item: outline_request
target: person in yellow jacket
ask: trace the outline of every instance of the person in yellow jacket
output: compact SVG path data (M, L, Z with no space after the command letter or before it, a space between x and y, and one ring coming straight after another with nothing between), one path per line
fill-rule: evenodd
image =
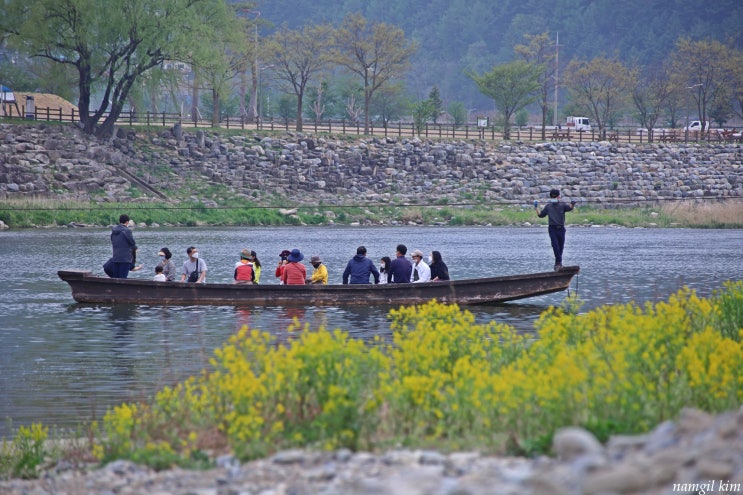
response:
M310 262L313 267L313 272L311 278L307 280L307 284L318 284L327 285L328 281L328 272L326 267L323 263L319 255L312 255Z

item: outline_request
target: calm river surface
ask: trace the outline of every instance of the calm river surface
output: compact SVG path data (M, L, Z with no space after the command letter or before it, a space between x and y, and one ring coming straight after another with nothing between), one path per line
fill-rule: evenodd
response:
M359 338L390 337L385 308L181 307L75 304L68 286L56 276L57 269L86 269L102 274L101 264L110 256L109 229L45 229L0 232L3 288L0 313L0 436L9 434L8 417L14 426L40 421L49 426L71 427L84 418L101 417L112 404L148 397L156 390L205 368L213 351L245 324L286 338L293 317L313 327L340 328ZM395 246L402 241L411 250L440 250L454 278L504 275L550 270L553 263L546 227L497 228L493 227L269 227L247 228L134 229L143 270L131 276L151 278L159 249L168 245L179 268L189 245L196 245L209 266L207 282L229 282L241 248L256 250L263 265L262 284L275 284L273 272L280 250L300 248L308 261L311 254L320 254L329 270L331 283L340 283L342 271L358 245L364 244L375 263L384 255L394 256ZM571 288L585 301L585 310L601 305L662 300L686 285L705 295L721 287L724 280L743 279L743 230L634 229L573 227L568 229L564 264L582 266ZM565 300L565 292L506 304L471 309L479 321L497 320L529 333L540 312Z

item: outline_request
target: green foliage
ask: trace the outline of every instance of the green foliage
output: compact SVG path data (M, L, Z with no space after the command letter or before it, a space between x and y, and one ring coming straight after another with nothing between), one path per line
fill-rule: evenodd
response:
M466 106L461 102L453 102L448 106L448 111L450 115L454 121L454 125L458 127L466 123L468 118Z
M428 100L430 101L431 109L431 113L430 118L435 125L439 116L443 111L443 103L438 87L434 86L430 91Z
M471 72L467 74L476 83L481 93L486 96L493 99L496 107L503 116L504 127L503 131L505 140L510 138L510 120L512 115L536 100L537 92L540 87L539 78L542 70L540 66L520 60L496 66L488 72L481 75Z
M416 131L419 136L423 131L426 124L434 111L432 103L430 100L425 100L413 105L412 112L414 124Z
M7 442L4 438L0 444L0 478L36 478L38 474L38 469L43 463L48 453L45 446L48 435L48 428L35 422L30 427L20 426L12 442Z

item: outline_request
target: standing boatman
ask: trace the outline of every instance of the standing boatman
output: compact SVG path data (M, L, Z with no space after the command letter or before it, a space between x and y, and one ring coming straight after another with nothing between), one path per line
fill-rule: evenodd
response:
M112 227L112 231L110 236L112 248L112 257L111 259L113 267L112 278L127 278L133 262L133 254L137 247L132 232L129 227L130 217L123 213L119 218L119 224Z
M539 207L539 202L535 199L534 206L538 217L543 218L548 215L548 230L555 259L554 271L558 271L562 269L562 257L565 240L565 213L574 210L576 203L575 199L568 204L560 201L561 195L559 189L552 189L549 194L550 199L546 206L540 212Z

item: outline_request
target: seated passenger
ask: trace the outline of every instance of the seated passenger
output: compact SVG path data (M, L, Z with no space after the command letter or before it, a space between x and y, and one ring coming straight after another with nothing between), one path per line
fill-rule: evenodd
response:
M343 274L343 284L349 284L349 279L351 284L370 284L370 275L374 276L374 284L379 284L379 272L373 262L365 256L367 251L364 246L358 246L356 255L348 262Z

